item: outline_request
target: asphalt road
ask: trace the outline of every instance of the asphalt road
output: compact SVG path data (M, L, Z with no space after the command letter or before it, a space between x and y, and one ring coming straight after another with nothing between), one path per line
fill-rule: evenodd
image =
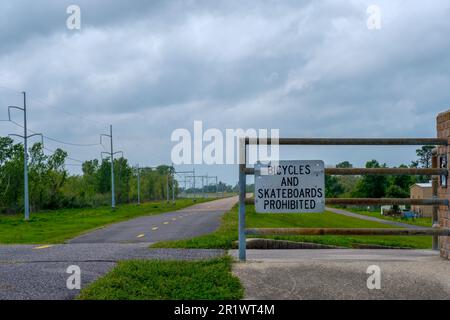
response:
M237 198L233 197L195 205L182 210L154 216L142 217L108 226L80 236L65 244L55 245L6 245L0 246L0 299L73 299L79 294L79 290L75 289L71 290L67 288L66 282L70 274L66 273L67 268L72 265L80 266L81 272L81 289L113 268L119 260L140 259L199 259L215 257L225 253L220 250L147 249L151 243L162 240L171 240L188 238L212 232L220 225L221 216L236 203Z
M420 300L435 299L450 300L450 261L440 258L438 251L424 250L354 250L350 249L312 250L305 249L301 250L247 250L248 263L236 263L233 268L233 273L239 277L245 289L246 299L310 300L349 299L373 300L382 299L416 299ZM374 265L380 267L380 289L368 289L367 282L369 276L366 272L368 267ZM231 254L237 257L237 252L232 250Z

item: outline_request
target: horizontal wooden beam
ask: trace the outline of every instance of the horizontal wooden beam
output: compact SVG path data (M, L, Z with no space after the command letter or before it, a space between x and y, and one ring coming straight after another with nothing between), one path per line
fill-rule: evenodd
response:
M397 198L330 198L326 199L326 205L419 205L430 206L449 205L449 200L447 199L430 198L426 199Z
M325 174L330 175L428 175L433 176L448 175L448 170L444 168L325 168Z
M386 228L252 228L244 230L247 235L269 236L267 235L350 235L373 236L391 236L395 235L402 236L430 236L434 235L441 236L450 236L450 229L444 228L416 228L412 229Z
M414 175L435 176L448 175L448 170L444 168L325 168L325 174L328 175ZM248 175L256 174L254 168L246 168L244 172Z
M282 145L398 145L443 145L447 147L448 143L447 139L431 138L277 138L250 138L246 137L244 142L248 145L254 145L258 144L263 145L269 145L273 144Z

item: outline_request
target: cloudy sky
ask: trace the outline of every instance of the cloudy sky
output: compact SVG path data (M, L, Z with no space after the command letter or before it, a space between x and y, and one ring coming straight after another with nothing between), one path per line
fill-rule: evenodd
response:
M97 157L104 147L97 145L99 134L105 132L110 122L114 127L117 149L123 150L132 164L152 165L170 162L172 131L178 128L193 130L193 120L202 120L205 128L276 128L283 137L435 137L435 114L450 108L450 2L446 0L425 2L416 0L390 1L233 1L229 0L181 1L114 0L108 1L5 0L0 2L0 119L7 118L7 105L21 104L20 91L26 90L29 97L29 128L57 140L87 146L73 146L49 140L45 141L47 149L63 148L69 152L70 163ZM392 165L411 162L415 148L299 148L282 149L282 159L322 159L329 165L347 159L360 167L372 157ZM214 175L229 183L237 182L237 169L233 166L199 166L196 172ZM76 3L81 9L81 30L68 30L66 7ZM375 3L381 10L381 30L367 29L367 7ZM0 121L0 135L17 132L21 129L10 123ZM18 113L14 120L22 121Z

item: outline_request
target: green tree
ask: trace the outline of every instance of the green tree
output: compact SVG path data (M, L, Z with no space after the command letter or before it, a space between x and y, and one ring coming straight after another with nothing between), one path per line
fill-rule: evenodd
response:
M353 195L357 197L378 198L383 198L386 194L386 189L388 185L388 182L386 177L382 175L365 175L357 182L356 189ZM378 161L372 160L366 163L366 168L385 168L387 164L380 165Z
M130 201L130 182L132 175L132 168L128 164L128 160L122 157L114 160L115 185L116 196L118 203L124 203Z
M386 197L389 198L408 198L409 196L409 192L407 192L399 186L397 185L391 184L393 185L389 185L386 191Z
M423 168L430 168L431 166L432 150L436 147L428 145L426 146L422 146L422 148L416 150L416 153L419 159L418 160L419 165Z
M10 213L17 212L23 208L23 183L23 145L19 144L14 144L14 141L8 137L0 137L0 211Z
M344 192L344 188L343 187L339 181L338 177L334 176L328 176L328 174L325 178L325 196L328 198L334 198L338 197Z
M411 176L407 175L395 175L390 177L388 182L389 184L386 193L388 197L390 197L397 198L395 197L405 198L409 197L410 193L410 189L411 185L415 183L415 178ZM407 168L407 166L405 165L401 165L398 167L403 168ZM389 196L389 194L393 194L394 193L398 196ZM394 186L399 188L391 188L392 187L393 187ZM389 191L391 189L390 188L393 190Z
M411 167L418 168L430 168L431 166L432 152L435 147L433 146L428 145L426 146L422 146L422 148L421 149L417 149L416 152L418 158L416 161L412 161L411 166ZM416 182L426 182L430 181L431 177L429 176L417 176L416 178Z
M336 168L353 168L353 166L350 162L346 161L339 163L336 165Z

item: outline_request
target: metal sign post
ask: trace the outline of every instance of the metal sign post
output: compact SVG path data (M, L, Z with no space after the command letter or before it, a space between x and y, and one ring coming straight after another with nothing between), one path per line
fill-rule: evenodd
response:
M238 226L239 232L238 236L239 248L239 261L246 261L246 246L245 223L245 213L246 183L246 146L245 139L240 139L239 146L239 197Z

